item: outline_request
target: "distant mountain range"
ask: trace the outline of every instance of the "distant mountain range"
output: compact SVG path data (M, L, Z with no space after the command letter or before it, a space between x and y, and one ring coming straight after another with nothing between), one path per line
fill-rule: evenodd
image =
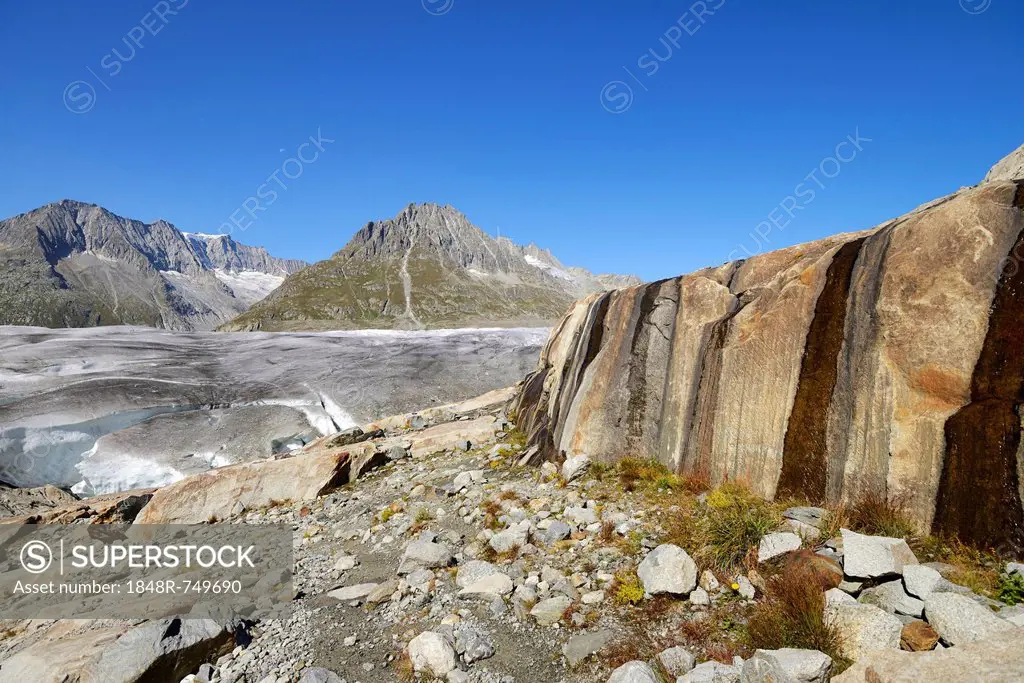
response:
M72 327L120 324L144 325L179 330L211 329L243 312L282 283L286 276L307 266L306 262L274 258L262 248L243 245L226 236L183 233L165 220L148 224L118 216L99 206L66 199L0 222L0 324Z
M429 204L411 204L393 219L365 224L343 249L330 258L290 275L278 290L220 329L230 330L312 330L366 328L410 329L483 326L545 326L560 318L573 301L591 293L640 283L639 279L629 276L595 275L583 269L564 267L551 253L536 246L518 246L509 239L487 235L453 207Z
M343 249L330 258L310 266L303 261L274 258L264 248L244 245L227 236L184 232L164 220L148 223L125 218L93 204L63 200L0 222L0 325L71 327L128 324L179 330L315 330L377 328L406 329L488 326L546 326L559 318L573 301L590 293L640 283L636 277L592 274L581 268L564 267L549 251L487 235L454 208L432 204L410 205L393 219L365 224Z

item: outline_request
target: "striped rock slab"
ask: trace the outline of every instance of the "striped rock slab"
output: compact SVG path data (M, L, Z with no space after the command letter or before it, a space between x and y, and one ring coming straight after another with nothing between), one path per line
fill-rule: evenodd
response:
M904 502L922 527L997 547L1023 547L1021 409L1024 389L1024 180L994 180L933 202L868 231L838 235L665 280L591 296L576 303L547 340L538 370L529 376L516 400L518 419L543 458L557 461L581 453L608 464L626 456L654 457L678 473L744 481L763 497L798 494L818 503L849 502L870 494Z

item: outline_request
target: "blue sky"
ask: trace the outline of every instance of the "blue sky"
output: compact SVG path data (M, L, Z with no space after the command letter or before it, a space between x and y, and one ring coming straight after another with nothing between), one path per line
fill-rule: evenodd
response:
M451 203L485 231L548 247L567 264L657 278L845 230L866 228L981 178L988 166L1024 141L1024 92L1018 75L1024 59L1024 4L1015 0L813 0L772 3L749 0L664 1L438 0L371 0L95 2L0 0L0 42L7 54L0 67L1 216L13 215L61 198L81 199L145 221L163 217L185 230L214 232L234 214L239 241L267 246L276 255L317 260L333 254L365 221L391 217L411 202ZM262 186L263 199L254 222L241 206ZM837 145L859 131L859 149L847 143L837 154ZM318 134L333 141L298 147ZM300 152L309 163L285 163Z

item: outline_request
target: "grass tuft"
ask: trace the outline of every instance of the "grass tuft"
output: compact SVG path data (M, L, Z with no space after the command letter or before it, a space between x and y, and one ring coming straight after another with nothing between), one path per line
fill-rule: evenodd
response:
M780 573L768 581L766 597L756 606L746 627L751 647L758 649L798 648L818 650L832 657L838 671L846 668L850 663L841 654L841 636L837 629L826 622L824 587L819 576L805 564L791 563Z
M905 505L901 500L890 501L885 495L873 494L867 494L848 510L848 520L851 528L862 533L899 538L913 538L918 534L917 527L907 514Z

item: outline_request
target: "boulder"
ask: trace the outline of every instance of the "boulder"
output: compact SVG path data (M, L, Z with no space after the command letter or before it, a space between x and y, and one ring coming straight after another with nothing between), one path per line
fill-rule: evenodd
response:
M661 683L659 678L651 668L646 663L638 661L632 661L624 664L616 669L608 679L608 683Z
M512 405L521 428L546 455L585 452L596 462L611 464L639 452L655 455L667 466L748 482L757 495L778 500L790 495L846 500L908 491L906 513L916 523L985 547L1019 546L1024 540L1020 524L1022 506L1014 439L1004 439L1004 430L980 428L987 415L1010 424L1018 397L993 378L1024 356L1014 331L1017 309L1013 295L1021 271L1003 266L1016 265L1022 210L1017 183L1002 179L956 192L875 227L746 257L737 249L736 260L677 277L592 295L573 304L555 326L537 366ZM979 381L994 388L974 398L970 387Z
M568 507L564 510L563 517L580 526L586 526L590 524L597 523L599 519L595 510L583 507Z
M40 489L30 489L38 493L30 498L35 503L26 509L22 499L16 494L23 489L0 489L10 498L5 502L0 501L0 524L60 524L81 523L86 520L91 524L120 524L133 522L143 508L150 500L156 488L139 489L100 495L78 500L74 496L52 486L47 486ZM10 517L2 517L5 511L29 513ZM40 495L46 500L46 505L38 505Z
M586 473L590 466L590 458L586 455L579 455L569 458L562 464L562 477L567 482L572 482L580 478Z
M458 592L458 596L462 598L469 598L484 599L489 601L496 597L504 597L511 594L514 587L512 579L506 575L501 573L489 575L479 579L474 583Z
M330 597L343 602L348 602L356 600L362 600L366 598L378 588L380 584L376 583L364 583L338 588L330 591L326 594Z
M924 601L924 613L929 623L945 643L956 646L986 639L1000 633L1020 630L1017 626L999 617L990 610L967 597L953 593L933 593Z
M135 519L135 524L197 524L230 518L233 507L239 502L247 511L262 508L284 500L294 502L312 500L354 479L354 473L366 470L367 466L384 460L373 452L373 443L355 444L352 451L312 453L276 460L254 461L215 469L183 479L158 490Z
M861 603L874 605L890 613L901 614L919 618L923 616L924 602L909 595L904 589L903 580L896 579L878 585L874 587L863 590L857 599Z
M794 533L784 532L768 533L760 540L758 551L758 562L765 562L774 558L799 549L802 543L801 537Z
M829 512L823 508L806 506L799 506L786 509L782 514L785 519L793 520L811 527L820 528L825 518Z
M657 655L657 659L661 666L670 676L675 677L681 676L691 671L696 664L696 659L688 650L680 646L676 646L665 650Z
M500 553L512 551L516 548L524 546L528 542L529 534L531 530L530 524L528 520L524 520L491 537L489 544L494 551Z
M559 622L565 612L572 605L572 600L568 597L559 595L538 602L530 611L530 615L534 617L538 624L542 626L548 626Z
M670 544L663 544L651 551L641 562L637 569L637 574L643 584L646 593L651 595L666 594L688 595L697 586L697 566L690 556L680 547Z
M844 562L844 571L847 576L863 579L902 575L904 566L919 563L904 539L864 535L842 528Z
M463 564L460 564L457 571L455 581L457 587L461 588L465 588L488 576L502 573L501 569L492 563L480 560L471 560Z
M322 667L310 667L303 670L298 683L343 683L343 679L334 672Z
M785 680L791 680L800 683L827 683L832 669L832 658L816 650L784 648L776 650L757 650L754 656L743 665L741 680L744 683L781 683ZM767 672L780 672L781 676L774 678L763 675ZM768 664L759 666L757 662Z
M939 635L930 625L923 621L913 621L903 627L901 635L901 649L909 651L925 651L932 650L939 641Z
M697 665L694 669L677 679L675 683L740 683L741 669L735 666L723 664L716 661L709 661Z
M591 633L579 634L571 637L563 647L563 653L570 668L574 667L591 655L597 653L615 638L615 632L607 629Z
M3 662L0 680L28 683L36 681L65 681L69 683L134 683L138 681L178 681L208 661L213 661L234 647L234 635L215 621L207 619L185 619L171 618L146 622L126 630L122 627L99 628L79 633L72 631L75 622L59 622L34 643Z
M438 677L443 678L457 666L456 654L452 646L444 636L436 632L426 631L415 637L409 644L408 653L416 672L428 672Z
M926 599L936 588L942 580L942 576L933 568L923 565L906 565L903 570L903 584L907 593L921 600Z
M412 435L405 435L401 438L412 441L411 454L413 458L422 458L435 453L459 449L465 450L464 446L485 444L493 440L499 429L495 416L486 415L473 419L448 422L429 427Z
M417 540L408 544L403 554L398 570L398 574L407 574L419 568L439 568L449 566L453 561L453 556L449 548L445 545L425 540Z
M563 521L555 519L544 533L544 539L546 543L550 545L559 541L569 538L572 532L572 527Z
M945 683L1009 683L1024 680L1024 630L995 634L988 639L946 649L923 652L908 652L899 650L879 651L872 653L857 661L846 672L832 679L832 683L916 683L920 682Z
M841 635L841 650L844 656L852 660L857 660L874 651L898 648L903 624L897 617L871 605L855 603L826 603L825 614L827 622L835 626Z

